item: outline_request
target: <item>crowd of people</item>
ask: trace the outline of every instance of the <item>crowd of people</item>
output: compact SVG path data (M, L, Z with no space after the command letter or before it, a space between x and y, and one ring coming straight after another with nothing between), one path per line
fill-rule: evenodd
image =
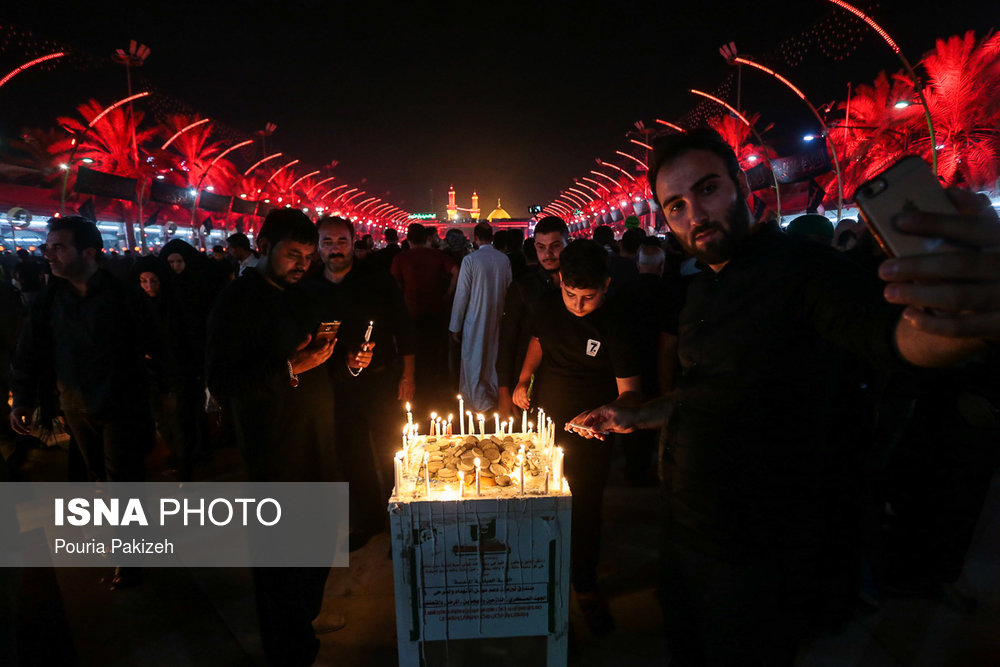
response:
M697 129L656 143L648 179L666 219L665 238L647 235L632 219L619 240L606 225L573 242L561 218L541 218L529 238L479 222L470 242L460 230L409 224L403 244L390 228L380 249L343 217L310 218L293 208L271 211L254 239L236 233L209 255L174 239L157 255L109 261L94 223L75 217L50 220L44 265L23 258L0 280L0 392L13 394L3 451L11 469L40 426L61 417L72 437L70 480L142 481L147 455L158 442L169 450L177 480L193 480L215 447L238 445L250 481L351 481L351 549L385 529L401 401L430 411L461 394L470 410L511 415L541 405L565 431L558 435L573 496L572 585L591 632L610 633L615 623L597 580L603 495L615 454L621 454L629 484L662 484L664 540L661 587L666 630L675 665L787 665L809 633L839 620L857 596L873 605L891 589L937 590L955 583L997 460L997 343L1000 338L1000 222L986 199L963 191L950 192L960 211L956 216L902 215L901 231L959 241L961 252L886 260L864 229L845 223L838 234L824 216L804 216L787 227L752 219L746 182L732 151L714 131ZM327 569L265 568L253 571L262 642L270 664L310 664L319 648L316 632L343 626L344 618L318 616ZM113 586L137 585L142 571L119 568Z

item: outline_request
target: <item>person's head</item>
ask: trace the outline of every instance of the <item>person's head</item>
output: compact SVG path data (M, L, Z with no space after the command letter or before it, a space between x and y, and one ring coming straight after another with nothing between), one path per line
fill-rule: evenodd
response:
M370 254L370 250L365 242L360 239L354 242L354 257L356 261L361 262L367 259Z
M182 254L174 252L167 255L167 262L172 271L177 274L183 273L186 267L186 262Z
M165 273L166 267L161 259L153 256L144 256L138 258L130 271L133 282L137 284L147 296L153 299L161 296L168 287Z
M547 216L538 221L534 229L534 250L540 266L545 270L551 273L560 270L560 256L568 243L568 227L561 218L554 216Z
M468 242L463 231L457 228L450 228L445 235L445 242L449 249L455 252L463 252L467 247Z
M494 236L493 228L488 222L482 221L477 223L473 231L474 242L478 245L484 245L492 243Z
M508 247L510 251L521 251L522 246L524 239L524 231L516 228L507 230L508 238Z
M648 175L651 187L668 225L685 252L719 270L731 257L738 243L750 234L751 213L746 201L749 191L747 182L733 150L718 133L708 127L665 136L655 142Z
M214 259L218 261L222 261L226 256L226 252L224 248L220 245L214 245L212 249L212 255Z
M844 218L839 221L836 226L834 232L834 247L842 251L846 251L852 249L858 244L859 236L856 230L857 226L857 221L849 218Z
M310 265L312 256L316 249L317 241L316 228L305 213L298 209L291 208L273 209L265 219L257 235L257 241L262 257L260 269L267 278L281 287L299 282L304 276Z
M834 225L829 219L820 214L813 213L801 215L792 220L786 228L786 232L791 235L795 235L804 236L825 245L831 245L834 237Z
M345 274L352 268L354 259L354 249L355 229L350 220L336 216L324 216L318 221L316 226L319 236L319 252L321 260L324 264L325 272L328 276Z
M621 254L630 257L635 257L639 250L639 248L646 236L645 232L638 228L629 228L623 234L620 242L621 250Z
M427 234L427 240L429 244L433 247L438 247L441 240L439 235L437 226L424 226Z
M244 233L234 233L227 238L227 244L230 254L236 259L241 262L248 258L251 254L251 247L249 239Z
M374 240L372 234L366 234L361 237L362 242L366 245L369 251L373 250L375 246Z
M493 236L493 247L502 252L507 252L509 248L509 238L508 231L504 230L497 230Z
M64 218L51 218L48 223L48 231L44 253L50 264L51 272L55 276L72 280L86 279L98 269L98 260L103 250L103 241L96 224L79 216L71 216Z
M639 246L637 259L638 269L641 274L651 274L659 276L662 275L665 263L665 253L659 246L643 244Z
M562 297L565 306L570 313L578 317L582 317L593 312L604 304L610 280L608 273L608 253L599 243L590 240L580 239L569 244L560 255L560 277Z
M614 244L614 231L609 225L600 225L594 229L592 235L593 240L606 248L611 248Z
M428 237L426 228L422 224L414 222L408 225L406 238L409 242L411 248L423 246L426 242Z
M395 228L390 228L384 229L384 237L386 244L398 244L398 234Z

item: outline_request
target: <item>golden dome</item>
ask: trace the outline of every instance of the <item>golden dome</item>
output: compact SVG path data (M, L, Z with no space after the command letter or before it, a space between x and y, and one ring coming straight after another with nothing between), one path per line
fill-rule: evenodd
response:
M497 207L488 215L487 220L492 221L496 219L510 219L511 216L503 209L501 205L500 198L498 200Z

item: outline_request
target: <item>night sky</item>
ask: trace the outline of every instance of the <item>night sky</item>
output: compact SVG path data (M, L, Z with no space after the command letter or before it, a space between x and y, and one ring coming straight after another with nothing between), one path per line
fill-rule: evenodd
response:
M846 82L869 83L881 69L899 70L897 59L865 26L825 0L790 2L605 3L594 8L578 2L521 7L506 3L430 8L423 4L325 3L112 3L95 0L55 11L53 3L3 3L0 25L15 25L102 60L133 38L150 46L153 52L135 80L137 90L146 82L195 109L247 135L273 121L279 126L269 144L315 169L336 159L338 181L346 180L409 211L443 210L449 185L456 187L459 206L467 206L473 189L477 189L485 216L499 195L512 216L525 216L529 204L547 204L575 178L630 147L626 134L639 119L652 126L654 117L682 123L696 104L687 87L716 91L730 79L730 103L735 100L734 70L718 55L719 44L735 39L741 51L767 61L796 82L817 105L846 97ZM105 104L124 96L124 74L110 62L72 71L57 68L24 73L1 91L0 134L9 135L26 125L47 126L90 96ZM930 3L884 0L878 4L861 3L893 36L914 63L939 38L971 29L979 36L1000 25L1000 3L967 0L949 1L947 14ZM742 74L743 108L762 113L762 125L776 124L766 137L783 155L794 151L797 138L813 128L808 110L789 93L759 74ZM0 53L4 73L21 63L15 47Z

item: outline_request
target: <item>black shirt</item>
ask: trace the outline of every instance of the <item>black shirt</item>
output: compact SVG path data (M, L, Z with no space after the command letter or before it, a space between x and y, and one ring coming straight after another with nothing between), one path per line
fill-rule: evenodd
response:
M884 369L902 365L893 339L900 310L881 299L881 285L833 250L804 239L773 233L754 235L742 243L734 257L719 273L705 272L692 281L679 324L681 374L677 383L674 410L667 426L665 462L670 483L669 508L678 532L730 558L750 551L808 542L810 530L822 530L823 519L838 508L829 506L845 462L837 427L850 416L837 415L844 398L840 368L846 351Z
M530 327L539 302L545 295L559 292L559 286L553 279L553 275L539 266L530 267L520 278L515 278L507 292L499 332L499 345L496 364L498 386L512 389L517 383L531 337Z
M596 310L583 317L577 317L565 309L560 291L546 295L540 300L531 333L538 337L543 351L542 362L536 374L534 404L554 415L553 420L569 420L584 410L615 400L619 394L616 379L640 375L640 366L634 345L636 337L633 315L624 302L610 299Z
M328 372L321 366L298 374L299 385L293 388L289 381L288 360L307 336L316 332L322 313L318 299L297 284L280 289L265 280L256 269L249 268L221 293L209 318L206 357L206 381L212 393L232 415L238 440L249 469L251 481L336 481L337 468L333 442L333 391Z
M12 364L12 386L15 406L33 406L50 403L58 386L60 404L64 410L84 411L93 416L106 418L132 410L148 410L145 357L157 355L156 326L146 318L147 312L137 294L104 270L98 270L88 281L85 294L81 297L66 280L54 277L32 306L28 320L21 333Z
M390 369L398 370L400 356L414 354L415 346L413 326L400 288L391 274L378 268L360 268L355 265L339 283L334 283L321 276L309 279L306 288L314 293L327 321L340 320L341 324L337 337L338 341L330 363L336 379L341 379L346 372L346 356L350 350L362 345L369 322L374 322L370 342L375 343L372 361L365 373L370 375Z

